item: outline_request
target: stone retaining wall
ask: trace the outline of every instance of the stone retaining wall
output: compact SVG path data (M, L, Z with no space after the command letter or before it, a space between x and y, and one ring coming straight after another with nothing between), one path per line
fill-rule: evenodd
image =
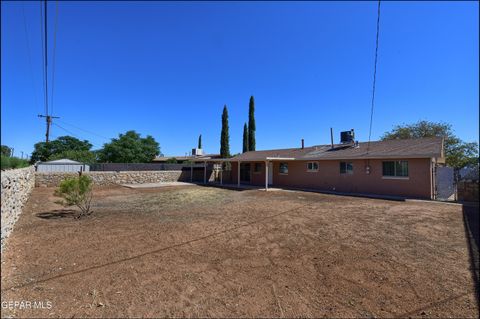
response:
M15 223L18 219L23 207L27 201L35 183L35 170L33 166L27 168L7 170L1 172L1 248L3 251L5 240L10 234L13 229Z
M459 201L474 202L478 202L479 200L479 181L477 180L466 180L458 182L457 187L457 196Z
M91 177L95 186L103 186L127 184L158 183L161 182L174 182L178 181L185 182L191 182L191 177L190 170L186 170L182 171L134 171L112 172L91 171L82 173ZM68 177L78 176L78 173L54 172L45 173L41 172L36 172L35 187L57 187L61 181ZM196 169L193 172L193 181L198 182L203 180L203 169L200 170ZM209 177L212 171L207 171L207 180Z

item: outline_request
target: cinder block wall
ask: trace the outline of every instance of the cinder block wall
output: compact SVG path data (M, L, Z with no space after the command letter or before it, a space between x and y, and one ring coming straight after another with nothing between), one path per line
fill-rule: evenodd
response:
M469 180L465 180L467 181L460 181L457 186L457 196L459 201L474 202L479 202L479 181Z
M5 240L10 234L22 211L22 209L27 201L35 183L35 170L33 166L25 168L2 171L1 174L1 248L3 251Z

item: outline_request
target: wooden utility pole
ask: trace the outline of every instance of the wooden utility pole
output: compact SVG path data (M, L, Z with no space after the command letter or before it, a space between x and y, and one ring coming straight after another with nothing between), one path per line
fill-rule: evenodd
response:
M38 115L38 117L46 118L46 143L50 142L49 141L50 127L53 118L58 118L56 119L60 118L58 117L47 115Z
M44 49L44 62L45 66L44 70L45 82L45 115L38 115L38 117L46 118L46 143L49 143L50 128L53 118L60 118L53 116L49 115L48 100L48 79L47 75L48 65L47 60L48 62L47 55L48 51L47 38L48 34L47 29L48 24L47 23L47 0L44 0L44 37L45 41L43 51Z

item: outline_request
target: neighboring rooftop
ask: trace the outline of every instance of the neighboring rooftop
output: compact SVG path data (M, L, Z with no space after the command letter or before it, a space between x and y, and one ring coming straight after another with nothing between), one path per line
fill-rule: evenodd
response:
M40 164L83 164L83 163L76 161L75 161L68 159L60 159L56 160L54 160L43 162L38 163Z
M443 158L443 140L440 136L430 138L408 139L400 139L380 141L372 141L368 147L369 142L363 142L356 144L334 144L333 148L329 145L320 145L301 148L297 148L257 151L251 151L236 156L231 160L250 161L259 161L280 159L299 160L323 160L346 159L364 159L387 158Z
M188 156L163 156L157 157L152 161L155 162L166 162L167 160L175 158L177 161L182 162L180 161L194 160L209 159L220 158L220 154L203 154L205 155L193 156L194 155Z

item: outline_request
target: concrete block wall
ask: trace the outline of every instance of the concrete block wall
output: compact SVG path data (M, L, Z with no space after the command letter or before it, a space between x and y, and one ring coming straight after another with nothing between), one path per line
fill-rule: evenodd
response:
M465 181L460 181L457 185L457 193L458 201L473 202L478 202L479 200L479 181L477 180L463 180Z
M33 166L27 168L7 170L1 172L1 249L3 250L6 238L9 236L13 228L21 213L24 206L27 201L35 183L35 170Z

